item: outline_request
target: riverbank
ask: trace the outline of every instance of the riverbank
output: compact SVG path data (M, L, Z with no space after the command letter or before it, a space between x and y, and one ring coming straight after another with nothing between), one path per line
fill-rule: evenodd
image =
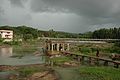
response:
M102 80L120 80L119 73L120 75L120 69L118 69L110 67L106 67L92 66L81 66L83 65L75 66L68 66L64 67L63 65L59 66L50 66L43 64L33 64L29 65L15 66L7 66L6 68L10 68L5 70L5 66L5 65L1 67L4 67L4 69L1 70L3 71L0 71L0 72L5 71L10 71L15 73L13 73L8 77L9 78L4 80L8 80L99 80L97 79Z
M8 78L5 80L58 80L58 77L53 69L48 66L47 66L44 64L29 64L31 65L26 65L16 66L2 65L0 67L0 73L3 72L10 72L8 71L12 72L13 72L13 73L6 76L5 78ZM1 80L1 76L0 78Z

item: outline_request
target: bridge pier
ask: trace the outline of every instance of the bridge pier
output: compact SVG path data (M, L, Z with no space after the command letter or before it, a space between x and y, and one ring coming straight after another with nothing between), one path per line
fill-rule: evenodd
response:
M67 50L68 52L70 48L70 44L68 43L67 43Z
M92 58L90 56L89 58L89 64L93 63L92 62Z
M105 61L104 64L104 66L108 66L108 61Z
M114 63L114 67L117 68L119 68L119 64Z
M46 45L47 51L53 51L51 52L55 51L59 52L60 51L69 51L70 49L70 43L59 41L46 41Z
M59 51L59 47L60 47L59 43L57 43L57 51Z

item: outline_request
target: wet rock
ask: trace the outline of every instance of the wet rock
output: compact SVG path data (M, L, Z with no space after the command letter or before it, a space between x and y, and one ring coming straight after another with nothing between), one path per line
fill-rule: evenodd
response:
M18 78L19 74L14 74L12 76L11 74L8 78L11 80L14 80Z
M19 69L17 67L13 66L1 65L0 67L0 71L8 70L12 70Z
M48 71L43 71L45 72L41 72L35 73L29 78L26 80L57 80L56 76L52 74L52 73Z
M41 56L42 55L39 51L35 51L33 54L36 56Z

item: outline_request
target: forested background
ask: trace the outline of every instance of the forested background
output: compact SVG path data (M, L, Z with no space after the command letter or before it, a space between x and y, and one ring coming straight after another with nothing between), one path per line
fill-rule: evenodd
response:
M71 33L67 32L55 31L53 29L46 31L40 30L33 28L25 26L19 26L15 27L9 26L0 26L0 30L4 29L7 30L13 30L14 32L14 38L18 38L18 39L20 38L25 40L30 39L35 39L39 37L46 37L61 38L85 38L100 39L120 39L120 28L115 28L105 29L105 28L93 31L93 32L78 33Z

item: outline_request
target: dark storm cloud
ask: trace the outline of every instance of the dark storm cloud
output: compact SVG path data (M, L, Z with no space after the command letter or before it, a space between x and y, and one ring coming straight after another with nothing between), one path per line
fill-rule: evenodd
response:
M4 10L2 6L1 6L3 2L3 0L1 0L0 5L0 15L3 15L4 14Z
M1 16L4 12L4 11L0 6L0 14Z
M28 24L31 19L32 21L32 18L29 12L25 7L25 5L24 7L25 3L29 0L2 0L2 3L0 3L0 25L14 25L14 26L26 24L27 25Z
M5 18L3 17L4 15L4 10L0 5L0 24L1 24L5 22Z
M10 2L13 6L20 7L24 7L24 3L29 0L10 0Z
M37 12L55 12L53 13L58 12L66 12L68 11L63 8L55 6L52 5L47 3L46 1L38 0L32 0L31 3L31 7L32 11ZM58 0L58 2L59 2L59 1Z
M120 0L0 0L0 25L15 25L13 26L21 25L26 24L24 25L29 25L35 27L37 26L37 28L47 30L52 28L56 30L59 30L71 32L83 32L95 29L95 27L103 28L104 27L113 27L114 24L118 24L116 26L120 25L117 23L120 23ZM107 25L108 24L110 25ZM51 26L53 27L50 27Z
M32 0L31 5L31 9L35 12L56 12L54 11L59 12L57 11L65 12L65 11L70 13L74 13L80 16L84 17L85 22L86 20L89 21L86 19L88 19L92 20L88 22L90 23L100 23L119 22L120 18L120 0Z

